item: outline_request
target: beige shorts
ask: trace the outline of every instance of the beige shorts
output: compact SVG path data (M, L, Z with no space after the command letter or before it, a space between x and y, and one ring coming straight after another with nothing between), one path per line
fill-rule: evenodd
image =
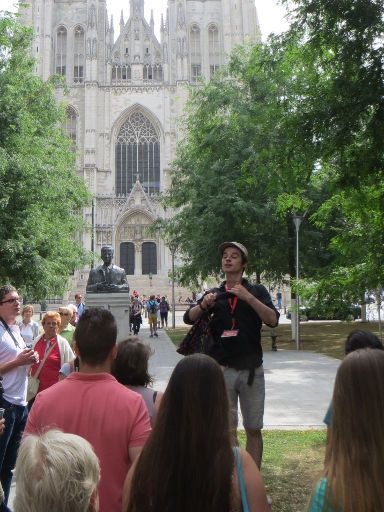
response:
M151 314L153 313L149 313L148 316L148 321L150 325L155 326L157 325L157 313Z

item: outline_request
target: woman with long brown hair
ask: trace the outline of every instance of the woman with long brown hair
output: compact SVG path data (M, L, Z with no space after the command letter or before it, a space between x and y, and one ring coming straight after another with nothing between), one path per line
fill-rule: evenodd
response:
M347 355L341 364L337 373L333 396L333 421L328 436L323 477L318 484L313 494L309 510L313 512L378 512L384 510L384 486L383 481L384 459L384 351L373 349L360 349Z
M241 449L235 453L231 446L228 400L221 368L212 358L201 354L195 354L182 359L175 367L161 402L155 426L140 456L129 472L125 483L123 501L123 510L129 512L232 512L246 510L253 512L268 512L268 507L265 489L258 468L249 454ZM239 454L241 470L237 471L235 461ZM240 497L245 495L248 503L248 509Z

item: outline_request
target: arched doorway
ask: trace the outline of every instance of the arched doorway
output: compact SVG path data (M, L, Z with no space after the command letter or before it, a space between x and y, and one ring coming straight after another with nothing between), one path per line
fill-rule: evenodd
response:
M120 266L125 269L127 275L135 275L135 247L133 242L122 242L120 245Z
M153 274L157 274L157 250L156 243L152 242L144 242L142 245L142 274L145 275Z

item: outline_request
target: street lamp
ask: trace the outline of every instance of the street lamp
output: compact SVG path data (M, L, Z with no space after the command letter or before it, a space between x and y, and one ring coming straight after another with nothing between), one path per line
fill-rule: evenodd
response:
M175 270L175 260L176 244L171 242L168 245L171 252L172 262L172 329L175 329L175 274L174 276Z
M148 275L150 283L150 287L152 287L152 280L153 276L151 272L149 272L149 275Z
M294 214L293 217L293 222L295 226L296 236L296 282L298 286L299 274L299 232L300 226L303 220L305 215L301 216ZM298 290L296 288L296 311L295 334L296 350L300 350L300 302Z

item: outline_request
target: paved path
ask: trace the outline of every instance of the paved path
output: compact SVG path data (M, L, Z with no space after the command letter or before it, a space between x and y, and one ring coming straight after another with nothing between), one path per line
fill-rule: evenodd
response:
M335 374L339 364L338 360L310 352L282 350L275 352L265 352L264 357L264 365L266 384L266 400L264 420L264 428L300 429L304 428L323 427L324 425L322 421L330 400L332 393ZM150 338L148 328L142 328L139 335L142 339L150 344L154 351L154 355L150 358L150 372L155 380L155 389L164 390L174 367L182 356L177 353L173 344L163 329L158 330L159 338Z

